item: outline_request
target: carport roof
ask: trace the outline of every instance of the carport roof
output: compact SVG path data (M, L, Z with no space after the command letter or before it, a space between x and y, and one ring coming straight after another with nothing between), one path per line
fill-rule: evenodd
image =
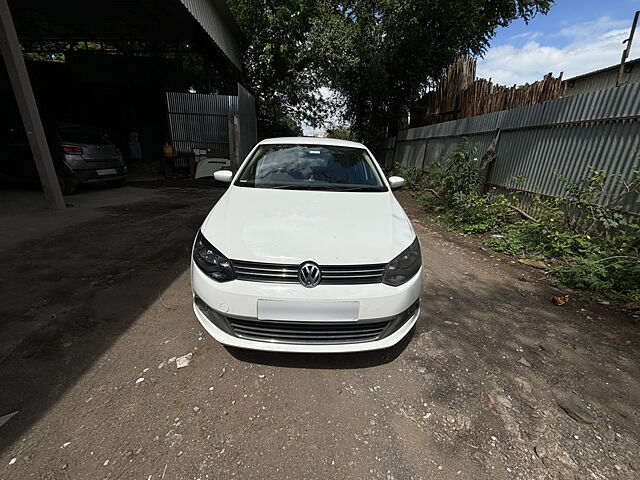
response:
M49 0L10 0L10 7L20 42L127 41L154 42L161 44L173 43L204 51L211 48L212 43L240 70L240 42L242 34L225 1L221 0L113 0L97 2L78 0L53 1Z

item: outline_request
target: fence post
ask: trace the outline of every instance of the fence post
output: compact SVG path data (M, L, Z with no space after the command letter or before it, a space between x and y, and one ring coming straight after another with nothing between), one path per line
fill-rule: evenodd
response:
M395 168L396 156L398 140L398 133L394 138L394 145L393 152L391 160L391 170L392 174L395 174Z
M234 173L238 171L240 164L240 128L238 114L230 113L228 116L228 127L230 168Z
M429 139L426 139L425 141L425 145L422 163L421 169L424 171L425 169L425 165L427 157L429 143Z
M498 145L500 138L501 130L498 128L496 132L496 135L491 143L487 148L482 157L480 161L480 166L486 166L485 174L483 183L482 188L482 194L485 194L489 191L491 183L490 183L492 172L495 162L497 151Z

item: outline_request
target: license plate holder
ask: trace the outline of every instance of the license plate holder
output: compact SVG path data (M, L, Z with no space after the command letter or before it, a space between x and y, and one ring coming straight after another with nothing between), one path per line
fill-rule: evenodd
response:
M359 317L359 301L307 301L281 300L259 299L257 303L257 312L258 320L273 321L285 321L334 322L357 321Z

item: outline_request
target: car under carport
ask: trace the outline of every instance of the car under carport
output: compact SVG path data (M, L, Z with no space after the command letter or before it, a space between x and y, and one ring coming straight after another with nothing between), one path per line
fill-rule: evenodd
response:
M214 0L166 0L156 1L132 0L94 4L80 1L52 2L38 1L20 2L1 0L2 13L2 51L7 69L7 79L0 70L0 96L5 98L9 107L0 118L0 127L9 128L11 123L23 121L31 149L34 153L41 181L50 206L63 208L42 127L42 120L89 124L104 128L123 151L127 151L131 132L138 134L145 157L160 161L162 145L170 142L173 134L167 103L167 92L188 92L194 81L207 86L208 91L230 96L235 95L252 100L244 88L239 56L242 35L225 2ZM218 121L221 141L229 143L229 130L225 113L224 122ZM198 69L184 68L197 63ZM210 147L196 142L193 146ZM223 115L216 110L217 119Z

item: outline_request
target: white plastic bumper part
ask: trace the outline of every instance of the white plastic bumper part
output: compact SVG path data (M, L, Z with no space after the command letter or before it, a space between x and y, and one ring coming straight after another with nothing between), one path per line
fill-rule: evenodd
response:
M393 287L382 283L357 285L323 285L313 288L306 288L296 283L267 283L236 280L224 283L219 283L206 276L192 261L191 280L194 297L198 297L211 309L220 315L254 320L258 325L258 300L283 300L323 302L359 302L358 317L354 322L390 318L406 312L419 298L422 290L422 269L404 285ZM402 340L415 324L420 314L419 307L393 331L374 340L350 343L295 343L241 338L219 328L204 314L194 301L193 309L197 318L210 335L223 344L235 347L266 351L311 353L318 352L330 353L367 351L388 348Z

